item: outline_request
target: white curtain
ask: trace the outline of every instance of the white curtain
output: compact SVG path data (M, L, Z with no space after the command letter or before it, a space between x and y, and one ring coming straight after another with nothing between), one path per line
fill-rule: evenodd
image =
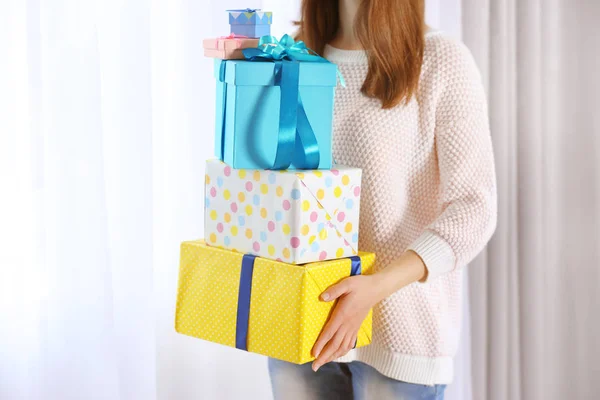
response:
M0 8L0 55L0 113L2 124L0 155L2 166L2 240L0 290L0 399L155 399L155 321L152 268L153 196L152 120L150 90L150 8L141 1L120 2L48 1L32 0L3 2Z
M592 0L463 0L463 19L464 39L475 55L487 84L490 102L490 113L498 176L499 210L498 228L486 252L470 268L471 287L473 378L474 398L494 400L529 400L598 399L596 380L600 355L600 289L600 75L600 29L600 2Z
M201 38L228 33L225 8L261 7L275 12L273 32L289 32L300 1L268 0L259 1L131 0L6 0L0 7L0 398L36 400L107 399L112 400L271 398L265 358L175 334L173 324L180 241L202 237L204 160L212 155L214 92L211 61L202 57ZM428 7L432 24L458 33L456 14L445 13L443 0ZM469 377L461 366L450 399L468 399Z

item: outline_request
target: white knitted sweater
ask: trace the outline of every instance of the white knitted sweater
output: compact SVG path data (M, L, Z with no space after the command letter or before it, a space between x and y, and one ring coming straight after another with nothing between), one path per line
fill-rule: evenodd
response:
M414 250L424 260L429 272L427 282L413 284L400 290L379 304L374 311L373 344L364 348L354 350L340 361L359 360L371 365L385 375L398 380L427 385L451 383L453 376L453 357L457 349L460 328L462 267L472 260L484 247L494 231L496 222L496 189L494 163L485 96L480 76L470 53L465 46L437 32L427 34L423 66L417 95L410 103L387 110L382 109L379 100L367 98L359 91L368 71L367 54L363 51L346 51L327 46L325 57L338 65L347 83L347 88L338 87L336 94L333 154L337 163L363 168L359 250L376 252L379 268L384 268L408 249Z

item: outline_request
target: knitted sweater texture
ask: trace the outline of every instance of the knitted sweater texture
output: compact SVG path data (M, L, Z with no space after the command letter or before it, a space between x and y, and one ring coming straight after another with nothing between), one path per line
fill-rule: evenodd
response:
M453 361L460 333L462 268L484 248L496 226L496 181L485 94L479 73L470 53L464 45L437 32L427 34L424 58L418 91L409 103L383 110L379 100L365 97L360 90L369 69L367 52L342 50L327 46L325 57L339 65L347 86L336 91L333 153L336 163L363 168L359 250L376 252L378 259L377 268L383 269L408 249L414 250L423 260L429 272L427 282L410 284L378 304L374 310L373 344L354 350L339 361L360 360L372 366L385 375L398 380L427 385L451 383L453 376Z

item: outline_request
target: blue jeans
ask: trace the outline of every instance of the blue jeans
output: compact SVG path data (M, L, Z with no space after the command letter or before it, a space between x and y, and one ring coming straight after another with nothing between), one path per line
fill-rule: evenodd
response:
M269 359L269 371L275 400L368 400L385 400L389 399L400 400L443 400L444 396L445 385L428 386L403 382L386 377L373 368L366 364L357 361L348 364L332 362L321 367L317 373L312 372L311 363L297 365L274 359Z

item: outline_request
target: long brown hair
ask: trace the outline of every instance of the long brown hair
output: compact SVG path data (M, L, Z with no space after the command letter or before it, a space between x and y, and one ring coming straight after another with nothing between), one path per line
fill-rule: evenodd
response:
M425 11L424 0L361 0L354 25L355 33L364 49L368 51L369 67L368 74L362 87L362 92L366 95L380 100L383 108L391 108L403 102L408 103L417 90L423 58L426 26L424 17ZM299 36L307 45L318 53L323 54L325 45L335 38L339 25L339 0L303 0Z

